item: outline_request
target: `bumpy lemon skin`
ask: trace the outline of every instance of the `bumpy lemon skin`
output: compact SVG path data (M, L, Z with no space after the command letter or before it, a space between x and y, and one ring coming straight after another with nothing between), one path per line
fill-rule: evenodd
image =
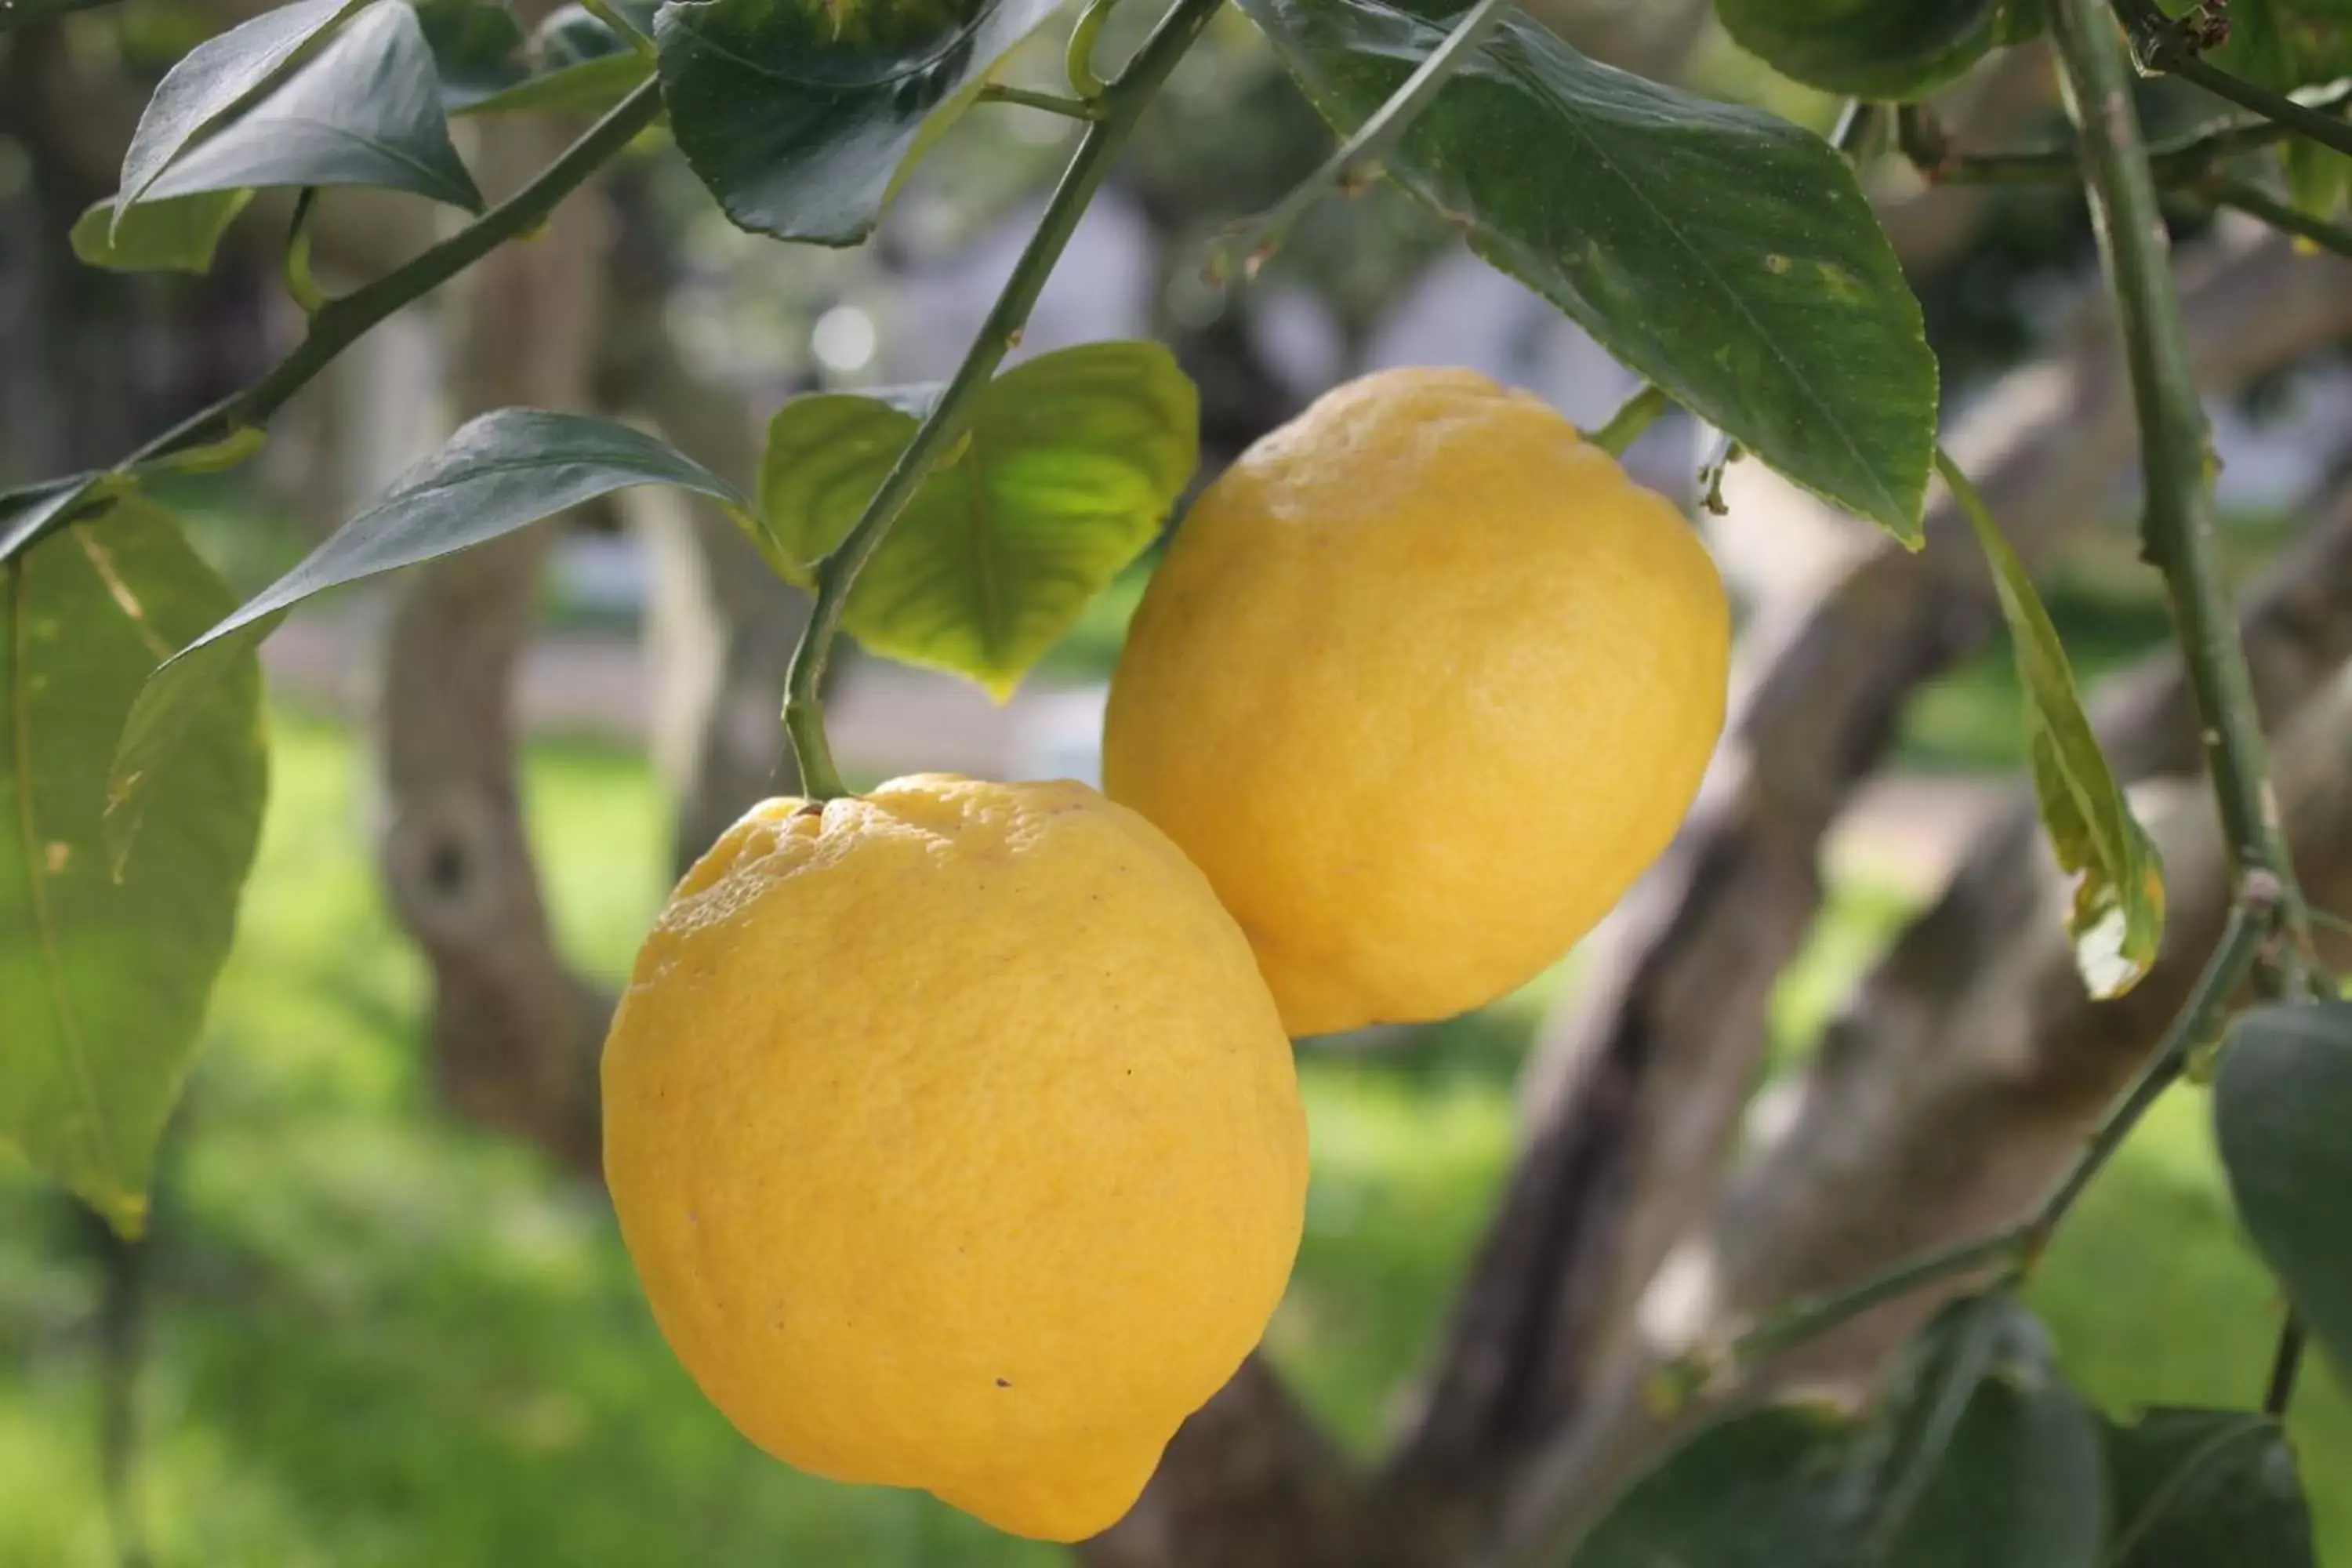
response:
M774 799L748 813L684 878L644 947L603 1056L604 1168L625 1240L661 1330L708 1396L755 1443L798 1468L841 1480L919 1487L1011 1533L1066 1542L1100 1532L1130 1508L1179 1424L1226 1381L1259 1337L1292 1268L1303 1218L1307 1140L1290 1049L1243 936L1183 855L1143 819L1077 784L1000 784L922 775L821 806Z
M1139 606L1113 680L1106 725L1105 790L1163 828L1201 868L1246 931L1293 1035L1444 1017L1491 1000L1538 974L1587 932L1668 843L1694 797L1725 718L1730 616L1717 570L1685 519L1541 402L1467 371L1410 369L1374 374L1336 389L1252 447L1204 493L1177 532Z

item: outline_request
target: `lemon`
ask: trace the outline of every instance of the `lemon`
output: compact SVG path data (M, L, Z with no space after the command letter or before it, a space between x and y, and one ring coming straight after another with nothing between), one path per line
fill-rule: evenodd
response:
M605 1170L625 1237L660 1328L707 1395L754 1442L798 1468L835 1479L921 1488L1007 1531L1064 1542L1099 1532L1129 1510L1179 1424L1230 1378L1281 1297L1300 1236L1307 1172L1306 1131L1290 1050L1244 939L1193 866L1148 822L1078 784L998 784L933 775L900 779L856 799L766 802L734 826L681 881L641 952L603 1057Z
M1293 1035L1445 1016L1494 999L1556 961L1610 909L1668 842L1693 798L1724 719L1729 626L1726 596L1712 561L1683 517L1541 402L1465 371L1408 369L1371 374L1335 390L1249 449L1201 499L1177 532L1139 606L1112 683L1105 735L1106 792L1154 821L1198 864L1246 932Z

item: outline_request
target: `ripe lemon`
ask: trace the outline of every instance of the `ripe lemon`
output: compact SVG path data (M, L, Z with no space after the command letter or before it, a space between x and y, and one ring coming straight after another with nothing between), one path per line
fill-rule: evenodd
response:
M1252 447L1199 500L1142 598L1111 686L1105 740L1106 791L1158 824L1200 867L1245 931L1293 1035L1445 1016L1488 1001L1536 975L1590 930L1666 845L1694 796L1724 718L1729 615L1717 571L1684 518L1540 401L1465 371L1408 369L1371 374L1335 390Z
M1307 1136L1289 1047L1244 938L1193 866L1146 821L1078 784L995 784L933 775L898 780L857 799L766 802L732 827L679 884L640 955L603 1057L605 1170L625 1237L662 1331L706 1394L751 1440L798 1468L837 1479L921 1488L1007 1531L1066 1542L1101 1531L1131 1506L1179 1424L1229 1379L1280 1298L1302 1231Z

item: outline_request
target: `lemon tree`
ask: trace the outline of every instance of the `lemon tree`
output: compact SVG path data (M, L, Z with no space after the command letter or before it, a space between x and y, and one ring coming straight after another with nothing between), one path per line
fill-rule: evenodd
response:
M1076 1541L1126 1516L1174 1434L1243 1364L1284 1289L1306 1206L1306 1138L1287 1037L1458 1013L1559 959L1668 845L1714 754L1725 718L1732 612L1700 536L1614 461L1644 421L1679 405L1744 454L1916 548L1937 466L1969 513L2018 649L2038 791L2086 985L2127 992L2163 946L2163 872L2084 720L2064 650L1999 523L1937 443L1937 365L1855 168L1894 142L1931 178L1971 169L1914 104L1992 53L2046 37L2064 77L2072 138L1978 165L2081 182L2125 331L2144 466L2144 551L2171 595L2237 890L2224 931L2141 1081L2096 1125L2070 1176L2023 1220L1780 1314L1657 1372L1652 1400L1671 1408L1878 1306L1963 1275L1990 1280L1916 1335L1879 1403L1858 1415L1768 1406L1706 1428L1634 1482L1560 1563L2157 1564L2259 1542L2265 1564L2310 1560L2305 1505L2278 1428L2305 1336L2347 1358L2343 1116L2352 1022L2313 1001L2305 927L2212 537L2210 477L2158 201L2164 182L2343 249L2347 20L2336 0L2168 6L2130 0L1721 0L1728 37L1781 73L1853 100L1830 135L1594 62L1507 0L1235 0L1340 140L1321 170L1207 258L1231 281L1327 191L1385 177L1636 372L1645 388L1600 431L1580 433L1534 398L1443 367L1393 372L1338 389L1247 453L1178 520L1198 458L1199 395L1164 349L1110 343L1007 363L1077 222L1223 0L1170 0L1118 65L1099 58L1108 0L1068 22L1066 92L997 80L1012 49L1057 19L1043 0L673 0L562 11L530 38L490 0L296 0L196 45L155 87L112 195L73 229L92 266L201 271L258 189L300 191L284 276L306 331L269 372L109 466L0 494L0 1138L130 1233L229 936L264 791L253 648L310 594L474 546L581 501L638 484L688 489L729 509L812 614L779 700L807 796L757 807L682 882L646 942L604 1059L606 1174L655 1316L709 1398L760 1446L819 1475L925 1489L1013 1533ZM978 111L1060 116L1074 144L1027 245L964 357L943 384L786 405L752 496L643 432L565 413L509 409L470 424L259 595L236 607L152 494L157 476L248 461L286 403L386 317L542 222L628 148L670 143L735 225L782 243L858 244L926 151ZM2249 1230L2295 1309L2263 1410L2167 1412L2109 1427L2066 1388L2012 1287L2147 1106L2221 1034L2220 1141ZM822 680L840 633L1008 692L1096 591L1175 524L1119 668L1107 733L1108 790L919 776L854 795L829 752ZM363 186L446 206L447 237L375 281L329 299L308 275L308 214ZM488 205L448 121L553 107L596 116L534 179ZM2238 116L2150 155L2131 103L2133 70L2177 76ZM0 30L44 25L106 0L16 0ZM2250 981L2271 1005L2225 1027Z

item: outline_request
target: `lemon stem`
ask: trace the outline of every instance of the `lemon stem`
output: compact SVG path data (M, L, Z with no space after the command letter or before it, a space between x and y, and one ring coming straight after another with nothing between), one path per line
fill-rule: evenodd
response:
M806 795L823 800L846 794L826 738L821 694L824 673L855 580L938 462L967 427L976 398L1015 343L1053 268L1144 108L1223 0L1179 0L1098 100L1099 118L1091 121L1024 252L960 366L851 529L814 569L816 598L791 662L782 716Z

